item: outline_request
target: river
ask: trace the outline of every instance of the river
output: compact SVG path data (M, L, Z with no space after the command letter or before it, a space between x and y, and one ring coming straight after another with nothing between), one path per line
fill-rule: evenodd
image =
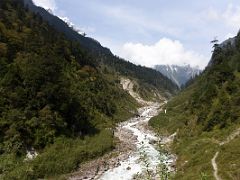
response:
M122 123L118 124L114 132L115 136L119 141L114 151L86 164L81 167L79 171L71 175L70 180L74 180L85 179L90 180L94 179L105 180L117 180L148 179L154 180L167 179L167 177L161 178L161 167L165 168L164 172L169 172L174 171L173 165L174 165L176 158L174 155L162 153L159 150L160 144L166 144L172 141L175 135L175 134L169 137L159 137L149 128L148 123L151 118L158 115L161 110L161 107L167 102L165 98L161 98L162 103L145 101L135 92L133 90L134 83L129 79L121 78L121 84L123 87L142 107L138 109L138 116L132 118Z
M142 179L146 174L146 172L150 172L151 179L159 179L159 163L162 161L168 168L168 170L172 170L169 165L173 163L173 157L162 154L157 150L158 146L157 145L160 139L153 132L148 129L148 121L159 113L160 107L161 105L158 103L152 103L149 105L139 109L139 116L131 119L118 125L118 130L122 133L127 132L132 134L132 136L135 136L134 141L128 140L136 147L132 153L128 157L128 158L119 162L119 166L114 168L110 169L103 174L99 179L104 180L130 180L140 175Z

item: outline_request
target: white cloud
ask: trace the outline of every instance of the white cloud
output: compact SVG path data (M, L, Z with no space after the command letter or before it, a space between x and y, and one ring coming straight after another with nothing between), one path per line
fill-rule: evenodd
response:
M33 0L34 3L38 6L40 6L46 9L51 9L53 11L57 9L56 3L55 0Z
M227 39L235 37L237 35L230 33L229 33L225 35L224 38L225 39Z
M222 15L225 20L226 24L230 26L231 27L239 29L240 27L239 28L240 24L240 6L234 6L231 4L229 4L226 10L223 14L224 15Z
M214 21L215 20L219 20L220 16L219 18L220 15L219 14L215 9L211 8L207 11L207 12L206 16L207 14L207 19L210 20ZM204 14L205 16L205 11Z
M80 27L76 25L72 22L71 21L68 17L65 17L57 16L69 25L68 26L72 28L80 34L84 34L87 35L84 33L93 33L95 32L95 28L89 26L81 27Z
M176 35L180 33L178 28L170 27L161 23L161 21L148 16L147 14L138 9L131 7L131 8L123 6L119 6L99 5L102 6L98 8L100 11L108 17L114 18L118 23L123 24L127 27L130 25L130 26L135 28L135 30L140 32L143 34L147 34L147 30L148 32L149 30L158 32L163 33L167 33L172 35Z
M152 45L146 45L139 43L133 44L135 43L128 43L124 44L122 49L120 53L122 55L121 56L134 63L144 65L148 67L153 67L154 65L161 64L175 64L180 65L189 64L192 66L199 66L200 68L204 68L207 64L209 59L208 58L193 51L186 50L183 46L179 41L174 41L170 39L166 38L163 38L156 43Z
M207 20L211 21L215 21L219 23L224 23L226 27L232 28L236 30L238 30L240 27L240 6L235 6L232 4L228 4L228 5L225 10L221 11L219 11L213 8L210 8L206 14L207 14Z

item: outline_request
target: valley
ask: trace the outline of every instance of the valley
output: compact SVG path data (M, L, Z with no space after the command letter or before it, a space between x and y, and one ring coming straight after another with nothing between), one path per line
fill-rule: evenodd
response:
M43 8L35 6L31 0L1 0L0 5L0 95L0 179L22 179L58 179L76 170L87 162L100 158L115 150L119 144L113 133L118 124L136 115L142 103L152 109L153 113L157 113L158 105L146 102L152 100L160 101L162 97L167 98L178 92L176 85L160 73L150 68L136 65L114 55L95 40L85 37L68 27L66 23ZM152 115L143 115L143 120L149 120ZM122 87L122 81L121 77L125 78L127 84ZM121 151L125 152L127 147L124 146ZM127 89L131 89L131 94L128 93ZM144 109L145 113L149 111Z
M116 138L120 140L116 150L109 154L116 154L114 158L109 155L105 156L102 160L97 159L80 167L80 171L72 174L69 179L73 180L82 179L90 179L111 180L111 179L120 180L143 179L158 179L165 176L170 179L170 174L175 172L174 165L176 160L175 156L168 153L159 151L160 145L165 145L171 143L171 139L167 137L161 137L156 135L148 126L148 121L162 110L161 107L166 103L166 99L162 97L161 103L157 102L151 102L143 100L133 89L134 83L130 80L122 77L121 83L124 89L144 107L139 108L136 116L126 121L119 124L114 132Z
M85 32L81 33L63 17L57 16L53 12L64 13L56 7L52 10L37 6L33 0L0 0L0 180L37 180L41 179L52 180L94 180L160 180L240 180L240 41L240 31L236 36L219 43L216 37L211 41L212 47L212 55L208 65L204 56L193 51L186 50L180 41L163 38L153 45L131 42L131 37L135 37L138 31L130 35L121 35L115 40L124 39L130 42L123 44L123 55L130 59L125 59L113 54L109 48L104 46L92 37L88 37ZM110 13L119 14L119 8L107 11L102 5L99 13ZM139 26L146 26L143 20L139 22L125 14L124 23L126 19L130 19ZM106 34L105 30L100 39L110 40L106 36L117 32L111 31ZM84 20L85 14L82 18L75 16L83 23L89 22ZM79 8L88 1L82 1ZM93 21L98 18L95 13ZM121 19L123 12L120 16L114 18ZM202 71L199 67L206 67ZM151 28L160 28L155 25ZM140 39L144 41L141 33ZM192 65L186 65L185 61ZM194 44L199 42L195 39Z

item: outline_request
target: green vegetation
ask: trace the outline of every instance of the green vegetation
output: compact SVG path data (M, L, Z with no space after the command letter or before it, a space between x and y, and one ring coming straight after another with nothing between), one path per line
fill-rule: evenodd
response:
M78 34L73 28L69 28L67 24L56 16L51 14L43 8L37 7L32 3L32 0L24 0L26 5L29 9L29 10L38 14L52 26L58 31L63 33L68 39L80 43L81 47L91 58L95 60L95 63L103 73L117 74L121 76L125 76L130 77L135 80L136 80L139 85L146 91L149 89L156 89L162 92L165 96L170 94L175 94L178 89L177 85L157 71L153 70L153 69L141 66L136 66L136 65L118 57L113 55L109 49L101 46L101 45L97 40Z
M220 150L220 154L216 161L219 167L219 175L224 179L239 179L239 170L240 162L238 158L240 150L237 145L239 140L235 140L225 145L220 147L218 143L226 139L240 124L240 50L240 33L236 38L236 45L216 46L215 50L213 54L211 63L202 74L198 77L184 90L177 96L172 99L163 109L167 109L167 115L163 112L158 116L150 120L150 123L159 133L168 135L177 132L177 136L172 146L173 151L177 154L178 158L177 163L177 173L175 179L213 179L213 169L211 164L211 160L216 152Z
M144 91L149 93L150 89L154 90L155 89L160 92L165 96L167 96L170 94L175 94L178 92L178 88L176 84L175 84L170 80L159 72L147 67L137 66L134 64L118 57L110 55L101 55L101 62L102 64L106 64L110 71L117 72L121 75L124 76L130 77L137 81L140 87L140 93L141 91L143 96L144 95Z
M127 119L133 114L138 105L129 95L120 88L118 76L114 74L101 73L95 58L89 54L77 43L67 40L63 34L59 33L46 22L38 15L32 13L25 8L21 0L0 0L0 47L0 179L31 179L44 178L70 172L78 167L83 162L97 157L114 148L114 140L112 130L116 123ZM35 160L25 162L26 152L34 148L39 154Z
M34 160L30 161L24 161L24 157L19 157L13 154L8 154L0 156L1 164L0 163L1 172L6 174L1 178L6 180L13 179L30 179L32 180L40 178L54 178L58 179L59 175L70 172L78 168L80 163L94 158L102 155L113 148L114 144L113 145L112 135L110 131L104 130L99 134L93 137L85 137L83 141L81 138L72 139L61 137L57 138L54 144L45 148Z
M112 55L108 49L104 48L95 40L81 36L65 25L63 30L61 30L63 22L43 9L34 6L30 0L0 0L0 7L0 179L22 179L57 178L61 175L74 171L84 162L100 156L114 148L115 142L112 131L116 124L127 119L134 114L139 105L127 92L123 91L120 82L120 77L125 76L135 80L139 86L138 90L144 98L151 98L149 90L167 95L163 92L175 93L177 87L169 80L156 71L148 68L137 66ZM34 160L25 159L27 151L34 150L39 154ZM25 3L30 3L27 7Z
M218 160L217 158L217 162L219 165L219 174L222 178L223 179L239 179L240 177L240 161L239 157L240 153L239 151L240 143L240 139L238 138L236 138L236 139L227 144L223 145L220 150Z

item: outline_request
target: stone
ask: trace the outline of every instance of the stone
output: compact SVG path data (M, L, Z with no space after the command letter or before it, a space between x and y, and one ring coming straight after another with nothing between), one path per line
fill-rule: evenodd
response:
M128 170L130 170L132 168L128 166L127 169Z

